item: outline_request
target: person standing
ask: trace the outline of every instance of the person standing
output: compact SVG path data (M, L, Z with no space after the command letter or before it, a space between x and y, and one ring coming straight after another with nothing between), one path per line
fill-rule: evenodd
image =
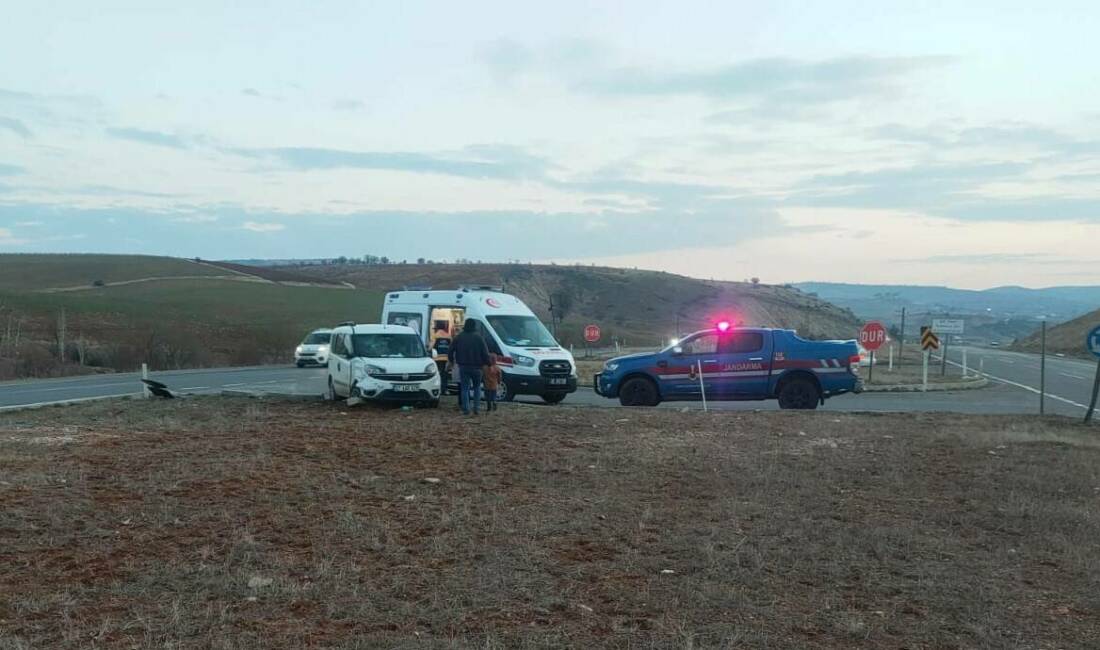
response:
M490 353L490 363L483 368L483 382L486 399L486 409L488 413L497 410L497 393L501 379L501 370L498 364L498 355Z
M453 339L448 355L449 361L459 368L460 404L463 415L478 414L480 405L482 381L482 368L491 362L486 342L478 330L478 323L474 320L466 320L461 333Z

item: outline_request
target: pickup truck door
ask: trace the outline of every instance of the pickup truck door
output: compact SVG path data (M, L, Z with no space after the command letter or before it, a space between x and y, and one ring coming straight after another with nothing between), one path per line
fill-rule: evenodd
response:
M674 399L699 399L701 394L699 370L702 367L702 383L706 390L707 398L718 397L721 392L723 379L719 371L721 366L719 354L717 333L704 333L685 340L678 346L680 351L673 353L659 373L662 394Z
M760 398L767 396L773 347L771 332L763 330L737 329L719 338L719 355L721 366L718 373L721 380L720 390L727 396L735 399Z

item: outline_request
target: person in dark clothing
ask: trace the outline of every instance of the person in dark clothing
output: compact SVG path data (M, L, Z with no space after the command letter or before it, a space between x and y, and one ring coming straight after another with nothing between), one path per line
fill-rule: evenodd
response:
M482 376L482 367L490 364L490 358L487 344L479 332L476 320L466 320L461 333L452 341L448 355L449 361L459 367L460 404L463 415L478 414L481 398Z

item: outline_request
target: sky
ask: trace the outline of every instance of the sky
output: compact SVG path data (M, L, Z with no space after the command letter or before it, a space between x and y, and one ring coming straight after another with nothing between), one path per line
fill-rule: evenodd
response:
M1100 284L1100 10L1091 2L584 2L206 2L4 2L0 34L0 251L145 253L217 259L361 256L598 264L659 269L708 279L933 284L968 288Z

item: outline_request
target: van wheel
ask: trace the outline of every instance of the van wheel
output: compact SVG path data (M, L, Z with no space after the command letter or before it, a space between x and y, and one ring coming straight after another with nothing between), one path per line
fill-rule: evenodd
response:
M567 393L545 393L540 396L546 404L557 404L563 401L566 397Z
M820 394L817 387L811 380L800 377L796 377L786 382L780 390L778 397L778 402L781 409L814 410L820 401Z
M656 406L660 401L656 385L651 380L641 377L635 377L626 381L619 390L619 396L620 404L624 406Z
M440 406L440 400L435 399L433 400L429 400L423 403L423 408L435 409Z
M335 390L333 381L331 375L328 378L328 384L327 391L325 397L327 401L337 401L337 396Z

